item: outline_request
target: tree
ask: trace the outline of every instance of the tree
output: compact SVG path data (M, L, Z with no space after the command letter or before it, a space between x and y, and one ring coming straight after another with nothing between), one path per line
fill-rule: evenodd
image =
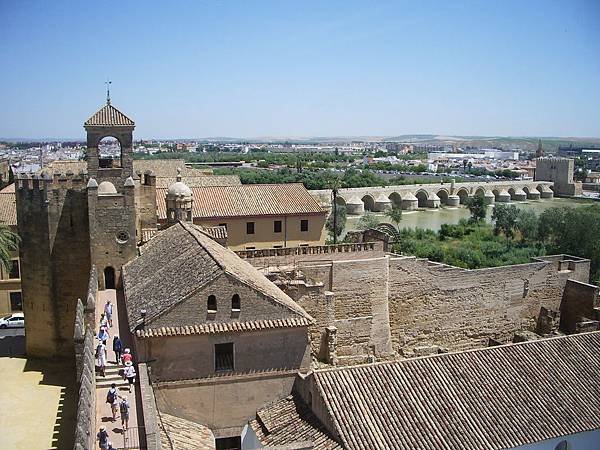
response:
M7 226L3 224L0 224L0 263L8 273L12 268L12 257L11 253L17 250L20 240L19 236L15 233Z
M339 238L343 232L345 228L346 224L347 215L345 206L337 205L332 211L328 218L326 222L326 228L336 244L337 238Z
M494 231L497 235L501 232L505 235L508 244L509 239L512 238L517 227L517 223L519 216L519 210L513 205L496 204L491 218L494 222Z
M468 198L465 203L471 214L471 222L478 222L484 220L486 216L487 211L484 196L479 195L477 196Z
M394 205L393 205L392 209L388 210L385 214L396 226L396 228L399 228L399 225L402 219L402 210L400 206Z
M536 241L538 237L539 221L538 217L534 211L528 209L524 209L519 211L516 227L520 233L522 242L532 242Z
M356 229L363 231L368 229L373 228L378 225L380 221L378 217L373 214L367 211L358 221L356 225Z

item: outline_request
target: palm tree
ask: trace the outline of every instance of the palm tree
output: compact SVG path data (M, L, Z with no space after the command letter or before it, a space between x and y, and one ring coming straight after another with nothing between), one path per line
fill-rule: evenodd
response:
M341 181L338 176L334 176L334 178L330 182L330 188L332 193L332 197L333 231L334 229L333 235L333 239L334 245L337 244L337 235L336 237L338 216L337 207L337 196L341 185Z
M0 223L0 266L1 264L8 273L12 268L12 257L11 253L17 250L20 240L19 236L15 233L6 225Z

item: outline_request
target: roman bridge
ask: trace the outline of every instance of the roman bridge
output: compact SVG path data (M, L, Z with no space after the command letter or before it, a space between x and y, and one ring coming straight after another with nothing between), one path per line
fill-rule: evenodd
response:
M488 204L496 202L503 202L546 199L553 199L553 182L541 181L511 181L469 182L457 183L453 181L449 183L433 184L424 184L378 187L350 188L338 189L337 203L346 207L348 214L359 215L367 211L386 211L395 206L400 207L404 210L414 210L418 208L437 208L443 205L454 207L464 203L469 197L483 196ZM331 189L311 190L311 194L321 205L331 206Z

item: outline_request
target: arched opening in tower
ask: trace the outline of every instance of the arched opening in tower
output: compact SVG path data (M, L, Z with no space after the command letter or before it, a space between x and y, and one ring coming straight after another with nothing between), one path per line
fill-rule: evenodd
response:
M122 155L120 142L116 137L108 136L101 139L98 144L99 168L122 168Z

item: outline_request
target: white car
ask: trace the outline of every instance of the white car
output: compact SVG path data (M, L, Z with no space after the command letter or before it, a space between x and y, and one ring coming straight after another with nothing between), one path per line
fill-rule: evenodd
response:
M24 328L24 313L14 313L10 315L0 318L0 329L13 328Z

